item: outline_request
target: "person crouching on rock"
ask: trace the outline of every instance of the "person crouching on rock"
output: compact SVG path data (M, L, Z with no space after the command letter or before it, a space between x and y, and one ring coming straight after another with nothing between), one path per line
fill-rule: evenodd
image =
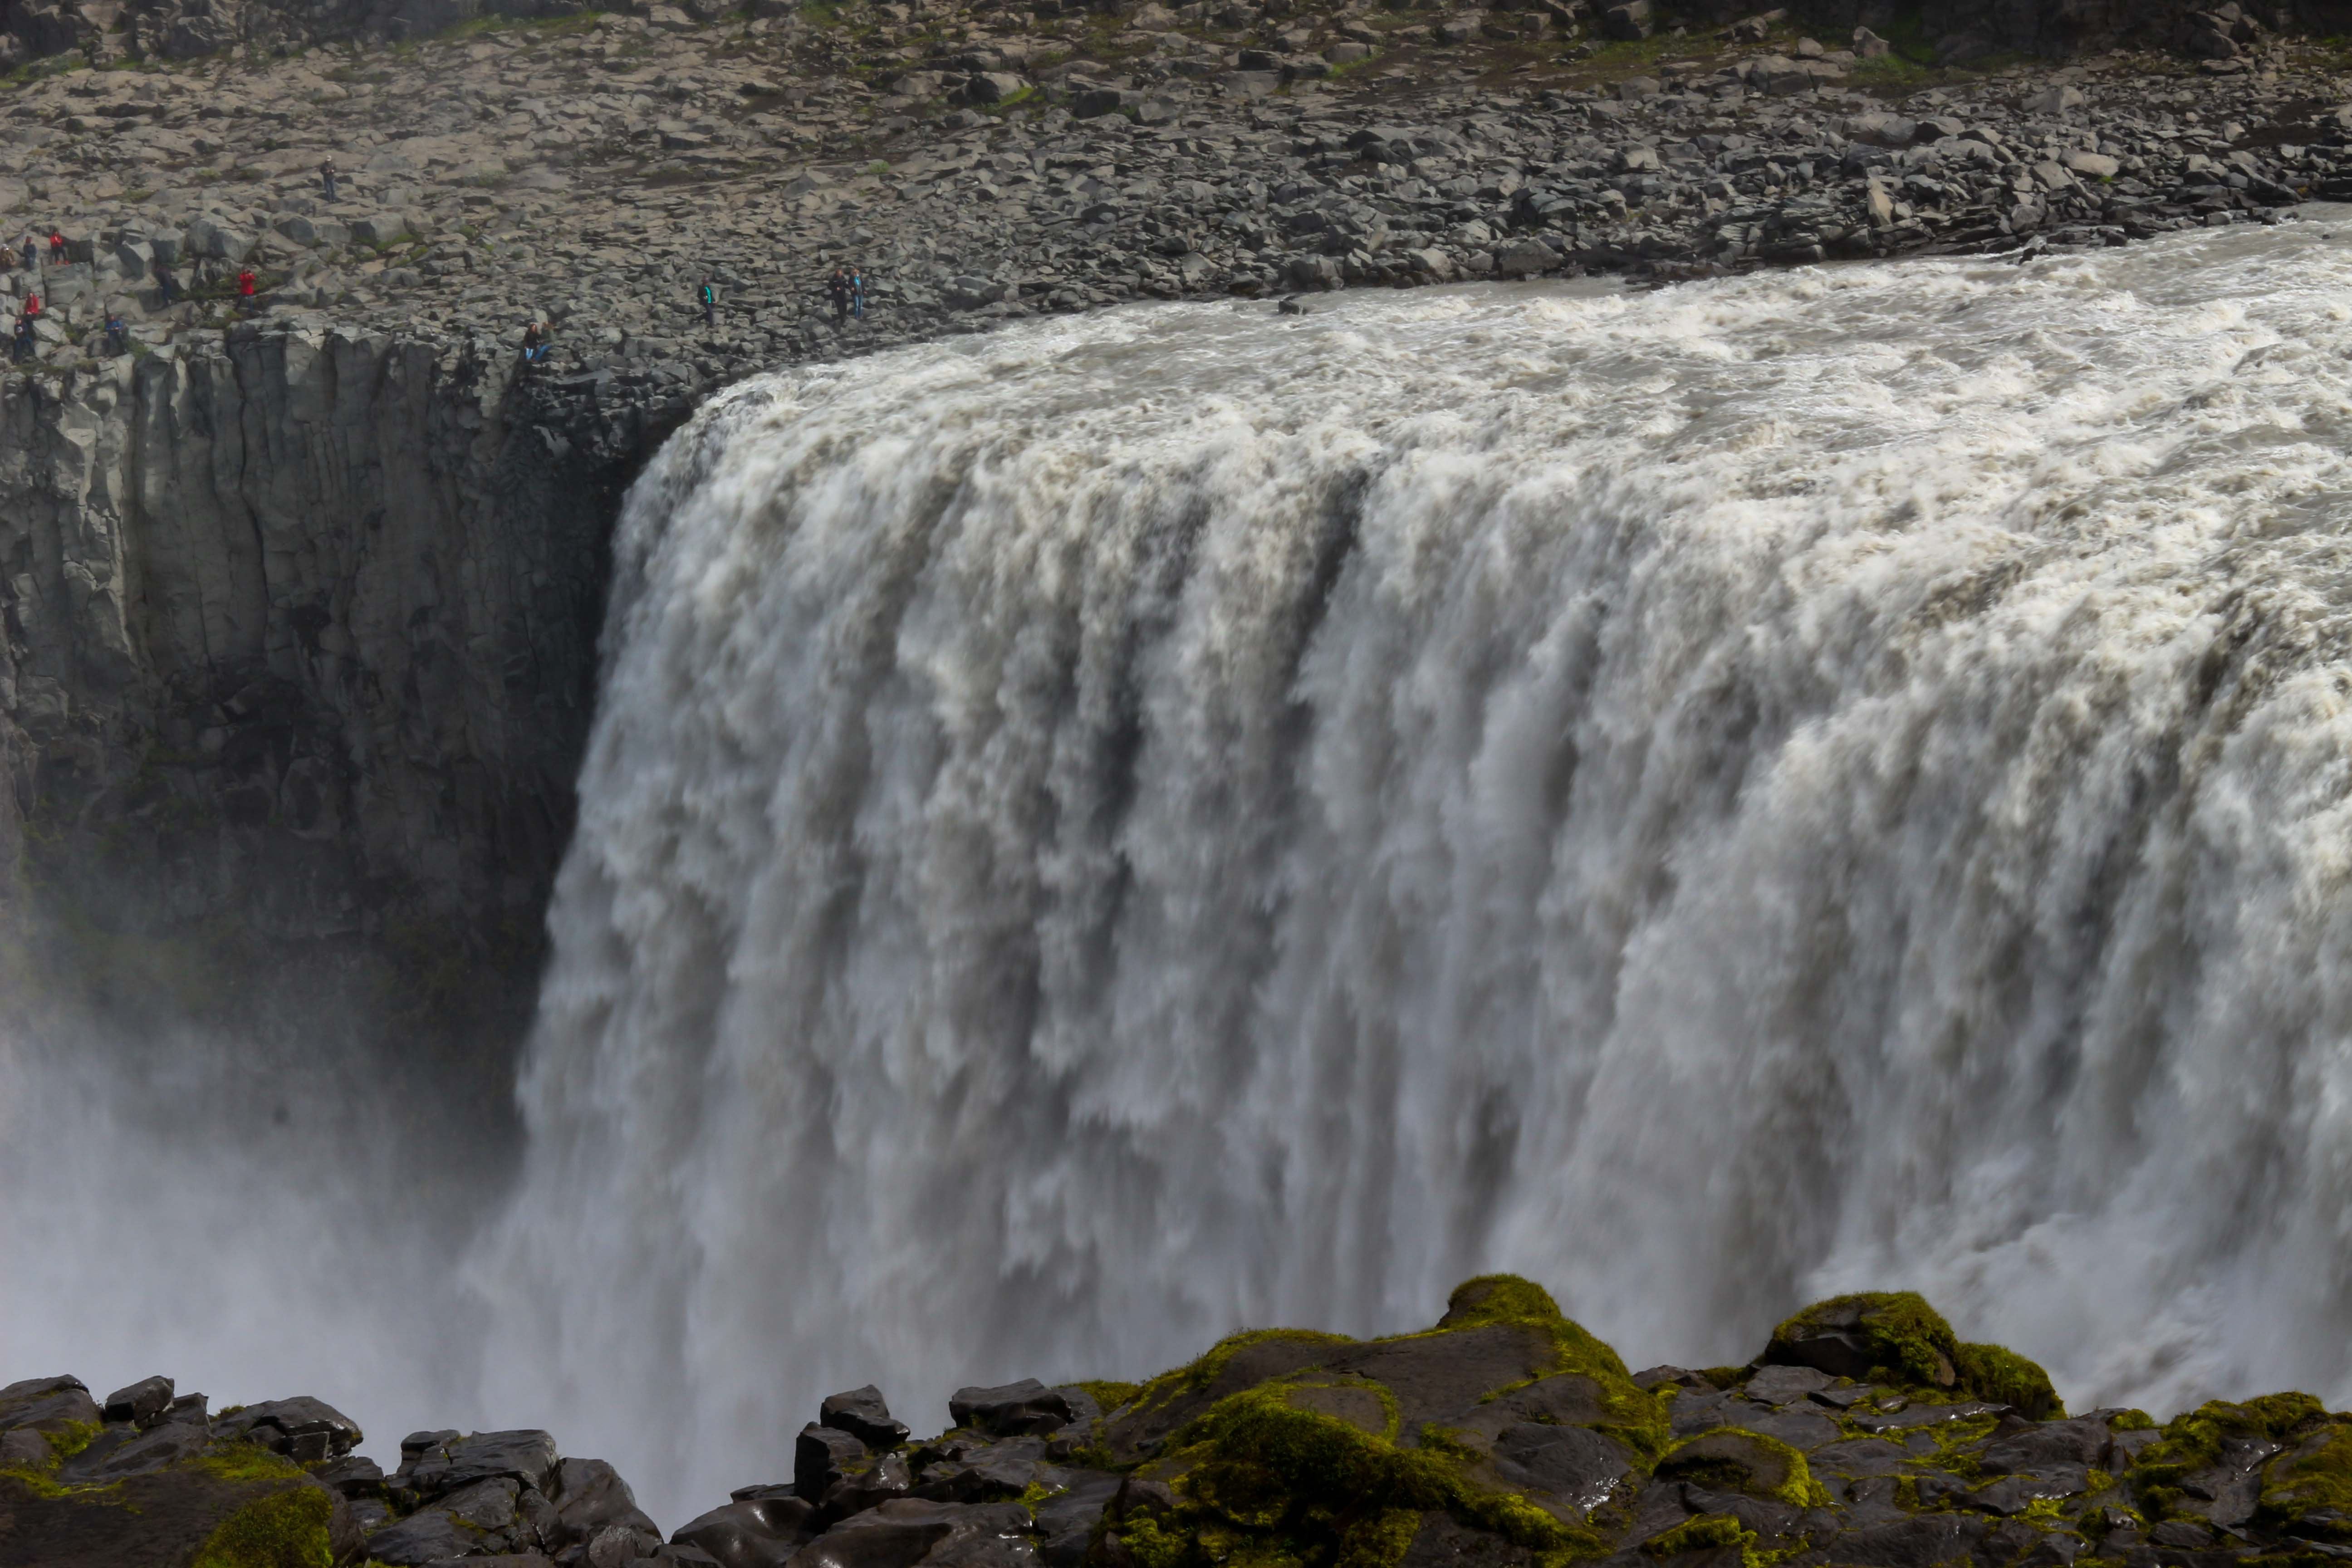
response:
M538 361L543 346L543 339L540 323L534 321L527 325L522 340L521 350L521 363L526 371Z

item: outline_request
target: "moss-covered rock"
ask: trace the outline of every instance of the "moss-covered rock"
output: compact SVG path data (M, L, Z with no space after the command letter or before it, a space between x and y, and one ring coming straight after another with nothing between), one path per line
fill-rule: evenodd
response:
M2299 1479L2277 1476L2275 1464L2263 1500L2264 1509L2275 1518L2294 1518L2329 1505L2331 1464L2326 1444L2304 1456L2302 1443L2329 1427L2334 1421L2318 1400L2301 1393L2280 1393L2237 1403L2213 1401L2177 1416L2162 1427L2160 1440L2142 1450L2126 1479L2134 1496L2151 1517L2200 1516L2203 1510L2188 1505L2186 1484L2225 1463L2235 1440L2289 1446L2314 1465ZM2276 1505L2271 1503L2270 1489L2282 1493Z
M1239 1558L1255 1563L1381 1568L1400 1560L1425 1512L1437 1511L1529 1551L1567 1558L1602 1554L1607 1544L1598 1533L1570 1525L1522 1496L1484 1489L1467 1479L1464 1458L1441 1446L1406 1448L1352 1422L1293 1403L1294 1387L1279 1383L1230 1395L1173 1437L1171 1454L1147 1469L1167 1480L1180 1502L1175 1511L1121 1532L1124 1546L1144 1568L1198 1568Z
M2352 1542L2352 1422L2333 1416L2316 1430L2306 1432L2291 1450L2268 1466L2260 1501L2260 1516L2268 1524L2299 1537L2339 1543Z
M2011 1405L2033 1421L2064 1417L2066 1409L2043 1367L2003 1346L1966 1342L1958 1346L1953 1358L1958 1391L1985 1400Z
M1723 1427L1696 1436L1675 1447L1657 1465L1655 1473L1659 1479L1693 1482L1714 1491L1737 1493L1797 1507L1823 1506L1827 1493L1811 1477L1804 1455L1790 1445L1762 1434L1739 1428Z
M2043 1368L2004 1346L1960 1342L1947 1321L1916 1291L1853 1293L1812 1304L1778 1325L1761 1360L1769 1364L1809 1366L1835 1376L2012 1405L2033 1420L2063 1416L2065 1407Z
M1809 1306L1777 1326L1763 1358L1768 1363L1811 1366L1834 1376L1950 1389L1958 1381L1956 1362L1960 1343L1947 1321L1915 1291L1860 1293L1834 1298Z

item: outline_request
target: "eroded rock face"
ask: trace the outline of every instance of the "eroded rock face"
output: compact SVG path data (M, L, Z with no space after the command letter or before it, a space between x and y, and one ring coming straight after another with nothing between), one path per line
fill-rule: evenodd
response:
M1 749L15 763L9 801L40 826L41 867L50 883L84 908L152 928L230 918L280 942L383 935L388 923L425 923L453 936L536 920L568 829L572 783L591 699L608 523L627 458L604 467L510 395L509 358L300 322L275 322L52 382L11 378L0 401Z
M1964 1345L1926 1302L1906 1293L1839 1298L1790 1318L1747 1367L1627 1369L1527 1281L1491 1276L1462 1287L1437 1329L1365 1342L1304 1331L1243 1334L1144 1385L1019 1384L960 1390L945 1434L914 1444L873 1384L828 1398L802 1437L798 1477L745 1487L664 1541L608 1464L559 1457L552 1435L532 1430L411 1434L392 1475L352 1452L358 1428L317 1399L278 1400L207 1420L201 1394L173 1399L168 1379L147 1379L99 1404L75 1378L35 1378L0 1388L0 1564L110 1568L219 1551L244 1510L292 1520L307 1563L611 1568L655 1563L723 1568L1198 1568L1232 1560L1370 1568L1498 1568L1584 1560L1622 1568L1733 1568L1759 1555L1807 1568L1966 1564L1968 1568L2056 1568L2088 1558L2138 1568L2307 1563L2352 1551L2352 1421L2298 1394L2209 1405L2159 1427L2137 1410L2065 1415L2034 1363L1998 1347ZM1788 1359L1826 1332L1864 1373L1851 1377ZM1986 1393L1994 1384L2051 1411L2043 1419Z

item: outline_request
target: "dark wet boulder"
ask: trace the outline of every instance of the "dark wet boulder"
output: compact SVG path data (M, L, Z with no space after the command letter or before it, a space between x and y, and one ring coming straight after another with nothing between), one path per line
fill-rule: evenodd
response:
M436 1508L424 1510L389 1524L366 1538L367 1558L397 1568L406 1568L471 1554L478 1544L477 1537L447 1511Z
M163 1423L143 1433L131 1426L110 1427L83 1450L65 1461L58 1468L58 1479L68 1485L103 1484L133 1475L164 1468L203 1452L214 1440L203 1426L184 1423Z
M827 1490L817 1510L827 1522L834 1521L908 1494L914 1484L911 1471L904 1455L887 1454L865 1468L846 1475Z
M1993 1475L2084 1473L2101 1464L2111 1444L2112 1434L2106 1418L2096 1415L2045 1423L2020 1418L2007 1419L1978 1452L1981 1468Z
M903 1445L910 1436L908 1426L892 1416L877 1387L871 1385L827 1396L821 1404L819 1425L850 1433L872 1451L880 1452Z
M373 1460L363 1456L352 1455L311 1471L314 1479L321 1484L347 1498L382 1497L384 1491L384 1475L380 1466Z
M1380 1384L1395 1402L1400 1432L1415 1435L1423 1423L1460 1412L1501 1390L1526 1384L1554 1369L1555 1349L1549 1334L1538 1325L1500 1321L1348 1348L1321 1363L1328 1372Z
M1496 1471L1504 1483L1514 1489L1544 1494L1583 1514L1622 1495L1634 1480L1634 1458L1622 1444L1586 1427L1523 1423L1506 1428L1495 1440L1493 1460Z
M1035 1505L1034 1513L1039 1552L1047 1568L1078 1568L1084 1563L1097 1524L1128 1481L1128 1478L1098 1471L1071 1471L1066 1489ZM1173 1493L1168 1493L1170 1507L1173 1507Z
M346 1455L364 1438L359 1425L322 1401L304 1395L293 1398L266 1402L223 1413L214 1424L215 1435L226 1437L242 1436L302 1464Z
M870 1455L865 1445L849 1432L812 1423L804 1427L795 1441L793 1483L797 1495L814 1504L821 1503L825 1494L855 1470L863 1467Z
M556 1525L551 1544L559 1547L583 1542L609 1528L625 1528L659 1540L653 1521L638 1508L632 1489L609 1463L598 1459L565 1458L557 1465L548 1495L555 1509Z
M1811 1396L1830 1387L1836 1380L1831 1373L1809 1365L1769 1365L1759 1369L1739 1385L1739 1392L1748 1400L1778 1406L1811 1400Z
M124 1422L143 1427L160 1420L173 1403L175 1385L172 1378L158 1375L142 1379L110 1394L102 1404L103 1419L110 1423Z
M740 1499L698 1516L672 1534L672 1542L693 1546L709 1554L723 1568L782 1568L807 1542L810 1517L801 1499Z
M1000 1563L1005 1568L1034 1560L1034 1549L1027 1539L1033 1518L1024 1508L1010 1503L976 1506L899 1499L848 1519L806 1546L793 1560L798 1568L913 1568L918 1563L945 1568L952 1564Z
M1045 1439L1034 1436L1016 1436L988 1444L951 1438L919 1450L915 1458L920 1473L909 1494L920 1500L976 1505L1020 1497L1039 1481L1047 1447Z
M422 1435L403 1444L404 1464L390 1482L426 1499L437 1498L485 1479L505 1478L546 1492L558 1461L556 1445L551 1433L533 1428L473 1434L460 1437L448 1434Z
M97 1426L103 1419L102 1410L79 1379L68 1375L23 1380L0 1388L0 1431L20 1428L52 1434L76 1425Z
M950 1398L950 1410L953 1425L1003 1436L1053 1434L1079 1418L1079 1410L1065 1390L1050 1388L1033 1378L995 1387L969 1386L957 1391Z

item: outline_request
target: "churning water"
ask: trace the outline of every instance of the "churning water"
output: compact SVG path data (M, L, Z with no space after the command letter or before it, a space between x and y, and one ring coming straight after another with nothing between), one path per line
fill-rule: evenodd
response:
M551 915L557 952L520 1086L530 1138L520 1185L467 1263L467 1313L424 1285L352 1317L344 1256L303 1248L323 1227L241 1209L151 1140L116 1139L102 1183L0 1150L19 1217L70 1187L42 1244L132 1300L184 1300L224 1249L114 1245L165 1225L268 1226L217 1333L462 1365L478 1401L425 1419L551 1426L567 1450L614 1459L668 1521L789 1468L790 1436L826 1391L875 1379L919 1428L961 1381L1150 1373L1244 1323L1379 1331L1432 1321L1453 1281L1494 1267L1530 1273L1636 1363L1744 1358L1787 1307L1843 1287L1918 1287L1960 1325L2047 1361L2069 1397L2150 1406L2285 1384L2352 1399L2352 253L2308 222L2018 267L1970 261L1801 271L1645 293L1546 286L1336 298L1302 321L1250 303L1114 311L760 380L721 399L664 452L628 508L579 827ZM406 1420L427 1380L327 1354L301 1390ZM0 1279L0 1324L48 1372L89 1329Z
M821 1393L876 1378L920 1426L959 1381L1155 1371L1237 1325L1296 1322L1366 1331L1428 1322L1460 1276L1520 1269L1639 1361L1744 1359L1790 1305L1844 1286L1917 1286L1961 1323L2048 1360L2068 1395L2159 1406L2280 1383L2352 1394L2352 251L2309 223L2019 267L1980 261L1811 270L1644 293L1535 287L1338 298L1300 321L1254 305L1185 305L1045 323L743 385L670 445L629 506L578 833L551 914L557 953L520 1088L531 1139L522 1191L478 1263L499 1322L491 1387L597 1439L628 1472L718 1489L775 1472Z

